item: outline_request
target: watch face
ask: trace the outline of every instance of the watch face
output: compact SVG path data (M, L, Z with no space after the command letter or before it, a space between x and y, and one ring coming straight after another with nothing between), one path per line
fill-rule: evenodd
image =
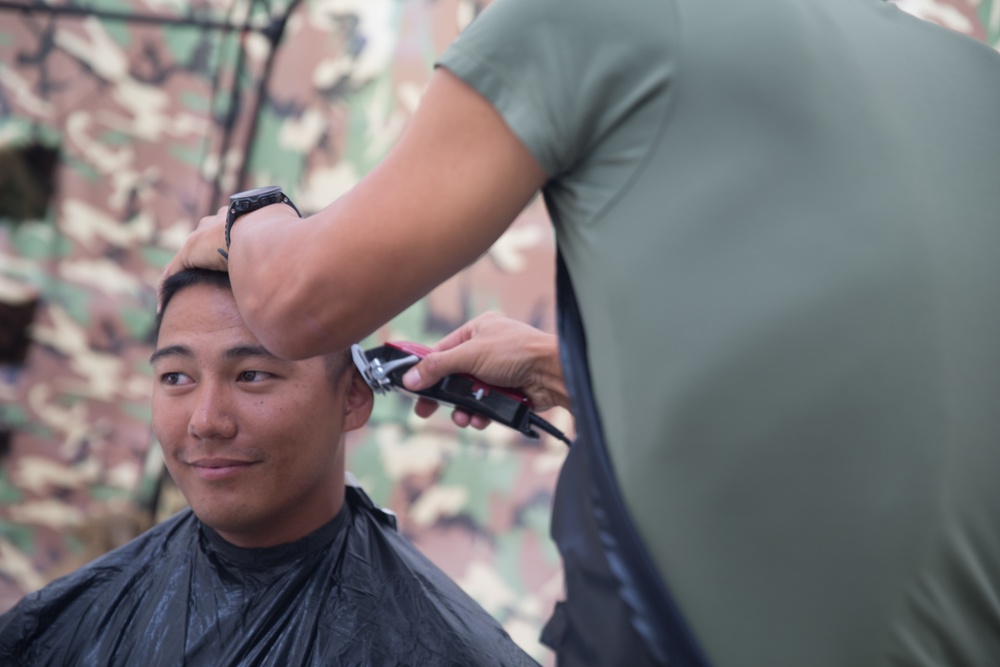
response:
M266 186L248 190L231 195L230 200L232 201L245 198L255 198L264 195L280 192L281 188L278 186Z

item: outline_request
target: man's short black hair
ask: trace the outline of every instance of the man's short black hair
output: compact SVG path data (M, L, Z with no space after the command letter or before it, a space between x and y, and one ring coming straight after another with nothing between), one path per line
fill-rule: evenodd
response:
M221 288L231 292L232 288L228 272L196 268L188 268L175 273L166 279L161 286L160 309L156 316L152 334L152 340L154 347L157 343L164 314L171 300L180 292L189 287L200 285L207 285ZM333 383L353 364L349 348L339 352L323 355L328 377Z

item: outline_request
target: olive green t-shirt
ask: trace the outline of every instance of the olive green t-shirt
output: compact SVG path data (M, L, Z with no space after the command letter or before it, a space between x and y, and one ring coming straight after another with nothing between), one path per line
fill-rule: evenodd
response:
M912 17L880 0L498 0L478 16L438 62L487 97L551 178L543 193L582 309L595 395L617 479L640 532L699 641L717 667L831 667L1000 665L1000 352L1000 55L981 43Z

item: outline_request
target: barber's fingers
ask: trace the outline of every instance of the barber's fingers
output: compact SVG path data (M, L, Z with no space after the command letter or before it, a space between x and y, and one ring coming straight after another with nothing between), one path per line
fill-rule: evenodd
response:
M452 412L452 422L459 423L455 420L460 417L462 421L478 430L484 430L492 421L480 415L474 415L458 409Z
M456 407L452 413L451 418L454 424L463 428L470 426L476 429L481 430L490 424L492 421L479 415L473 415ZM422 418L428 418L436 412L440 404L430 399L419 397L414 407L415 414Z
M165 280L179 271L190 268L202 268L221 271L226 271L228 267L226 259L218 252L220 248L225 250L225 223L227 207L223 206L215 214L201 218L180 249L164 268L157 285L158 311L162 308L162 286Z
M403 378L404 386L414 391L427 388L446 376L455 373L470 373L475 366L481 352L466 349L461 346L471 340L475 333L474 321L466 323L440 340L433 347L431 352L419 363L410 368Z
M181 270L198 266L207 261L214 268L220 263L225 266L224 260L220 257L218 263L210 256L213 252L218 257L218 251L212 248L212 253L205 253L201 247L205 243L223 246L225 237L225 224L227 207L221 207L216 214L202 217L198 222L179 250L165 267L161 279L162 280ZM200 255L209 255L207 259Z
M435 401L421 397L419 397L414 407L414 411L420 418L428 418L435 413L440 404Z
M532 327L489 313L478 317L445 337L424 359L407 371L403 378L404 386L412 390L420 390L429 387L447 375L462 373L472 375L482 381L495 386L521 388L531 378L533 358L524 352L533 347L528 344L536 337L545 335Z
M464 324L451 332L438 341L432 348L435 351L442 351L449 350L469 341L475 336L479 318L473 320Z
M451 418L454 424L463 428L470 426L478 430L484 430L492 421L480 415L473 414L459 408L455 408L452 413Z

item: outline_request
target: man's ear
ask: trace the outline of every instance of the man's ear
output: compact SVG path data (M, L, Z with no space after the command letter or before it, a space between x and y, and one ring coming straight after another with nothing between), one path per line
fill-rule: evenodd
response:
M350 378L345 397L345 407L344 430L346 432L358 429L365 425L370 417L373 408L374 396L371 389L356 369L352 367L345 372Z

